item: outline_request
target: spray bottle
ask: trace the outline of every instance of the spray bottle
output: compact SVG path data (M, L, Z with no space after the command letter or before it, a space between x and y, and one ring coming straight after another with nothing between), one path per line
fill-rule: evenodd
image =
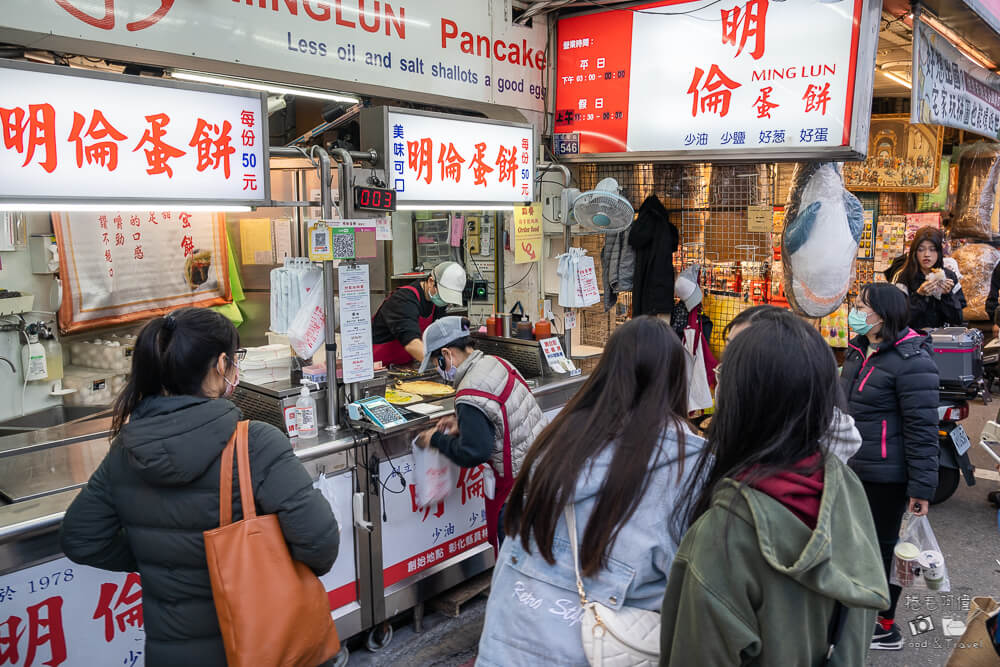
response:
M300 440L315 439L318 435L318 429L316 416L317 410L316 401L311 397L309 389L310 384L314 385L318 391L319 385L309 380L303 379L299 381L302 386L299 399L296 402L296 421L297 435Z

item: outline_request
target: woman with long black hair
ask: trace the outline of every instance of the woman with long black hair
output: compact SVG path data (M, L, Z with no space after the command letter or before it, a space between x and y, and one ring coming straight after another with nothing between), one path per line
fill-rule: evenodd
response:
M943 233L937 228L926 226L917 230L905 260L901 263L897 260L886 273L887 279L905 289L909 302L909 326L920 331L949 326L961 326L964 320L963 313L966 301L958 276L942 264L945 256Z
M149 667L188 665L224 667L227 663L210 581L202 532L219 527L220 458L242 415L228 399L239 380L239 336L234 326L223 316L208 309L186 308L150 321L139 334L133 354L130 380L115 404L110 451L64 515L61 540L64 553L75 562L113 571L138 572L141 576L146 638L144 662ZM292 557L321 575L332 568L339 546L339 528L330 508L295 455L285 434L264 422L250 422L248 442L253 492L258 514L276 514ZM234 522L242 518L238 480L234 471Z
M610 338L596 370L572 400L536 440L527 455L507 503L504 526L507 537L498 556L479 649L478 665L503 667L534 664L587 665L580 632L581 611L565 510L569 506L575 518L580 568L587 599L617 610L625 606L658 611L680 531L670 524L669 510L676 502L703 443L686 425L687 387L684 349L666 321L643 315L618 328Z
M864 665L876 610L885 607L887 593L874 527L862 485L852 471L820 444L841 401L833 352L815 329L796 316L760 318L728 344L716 396L716 410L706 443L685 496L691 501L675 510L689 527L674 560L662 608L660 665L819 665L834 642L835 665Z

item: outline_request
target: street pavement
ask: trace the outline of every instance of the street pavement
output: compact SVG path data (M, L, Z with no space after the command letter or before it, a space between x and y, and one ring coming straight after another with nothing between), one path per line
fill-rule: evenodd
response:
M997 512L986 502L986 493L1000 489L1000 482L991 458L977 445L980 432L987 421L996 418L1000 404L999 400L986 407L979 401L972 406L971 414L964 424L974 444L970 452L979 477L975 486L969 488L963 480L952 499L931 508L929 517L947 564L952 589L947 593L904 589L897 612L897 619L907 644L902 651L872 651L867 664L873 667L901 667L944 666L958 642L956 637L945 637L944 625L950 621L964 622L971 598L975 596L992 596L1000 601L1000 540ZM422 634L415 634L407 617L397 620L393 641L381 652L373 654L355 643L349 662L350 667L375 667L383 665L411 665L423 667L461 667L471 664L482 627L486 597L481 596L463 606L462 614L456 620L428 611ZM914 636L910 627L911 620L919 631L932 625L934 629ZM795 641L795 629L789 628L789 641Z
M993 460L977 443L984 423L997 418L1000 399L985 407L980 400L972 405L970 417L963 423L973 443L970 456L978 474L976 486L969 487L962 481L956 493L944 503L931 507L929 518L945 558L952 589L949 593L921 591L904 589L896 615L907 645L900 651L872 651L869 656L869 665L880 667L944 666L957 643L957 638L945 636L942 627L947 618L965 621L969 598L976 596L991 596L1000 600L1000 539L997 512L986 502L986 493L1000 489L1000 484ZM908 625L913 620L920 630L928 626L920 617L929 617L934 630L914 636Z

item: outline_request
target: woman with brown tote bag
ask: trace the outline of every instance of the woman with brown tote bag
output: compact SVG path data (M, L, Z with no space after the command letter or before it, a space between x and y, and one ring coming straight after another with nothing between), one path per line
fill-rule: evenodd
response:
M141 576L146 639L144 655L146 667L225 667L229 665L210 575L204 533L218 530L221 524L255 515L270 522L285 554L315 575L323 575L331 569L339 547L339 530L331 509L281 431L266 423L251 421L247 427L248 471L251 483L239 484L234 469L234 448L226 465L221 460L241 418L240 411L227 399L238 382L239 337L235 328L222 316L208 309L186 308L148 322L135 343L131 379L117 401L112 429L113 439L107 456L67 511L62 527L62 549L73 561L108 570L138 572ZM272 618L269 629L253 638L263 644L277 644L277 629L287 622L291 591L265 599L257 596L252 604ZM263 591L274 573L271 568L259 572L255 585L240 593ZM229 487L221 490L232 517L220 523L220 481L228 477ZM252 664L266 667L288 664L255 659ZM245 492L252 501L243 503L239 492ZM255 523L243 520L231 526Z

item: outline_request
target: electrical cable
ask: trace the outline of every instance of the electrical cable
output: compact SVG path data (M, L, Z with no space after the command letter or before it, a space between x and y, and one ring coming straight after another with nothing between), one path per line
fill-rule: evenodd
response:
M504 288L505 290L516 286L525 280L531 272L532 268L538 263L533 261L529 266L527 270L522 278L516 282L510 285L505 285Z
M691 15L709 8L722 2L722 0L715 0L702 7L680 12L665 12L639 9L619 8L611 8L595 0L581 0L583 1L606 10L619 11L627 11L638 14L643 14L663 16L678 16ZM716 20L704 19L697 17L691 16L693 19L713 22L717 22Z

